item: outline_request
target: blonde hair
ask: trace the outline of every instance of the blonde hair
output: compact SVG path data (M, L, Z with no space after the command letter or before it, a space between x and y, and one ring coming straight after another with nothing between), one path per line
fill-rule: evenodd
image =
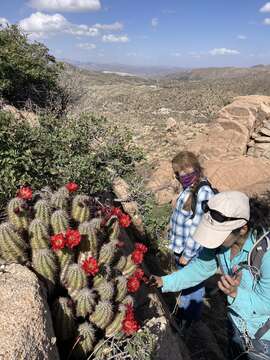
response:
M196 171L198 172L198 180L192 185L190 190L191 192L182 208L187 211L191 211L193 198L201 179L203 176L203 169L200 163L198 158L193 152L187 151L180 151L172 160L172 165L178 166L177 167L181 170L182 170L186 168L191 167Z

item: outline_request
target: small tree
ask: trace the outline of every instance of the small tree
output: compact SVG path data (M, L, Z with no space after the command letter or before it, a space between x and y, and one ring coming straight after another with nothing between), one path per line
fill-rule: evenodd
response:
M18 107L23 107L29 99L35 105L41 108L50 106L52 109L58 107L58 111L63 111L65 107L65 91L58 86L58 79L62 65L56 62L55 58L49 54L48 48L44 45L38 42L30 43L26 35L22 33L16 25L0 27L0 93L3 98Z

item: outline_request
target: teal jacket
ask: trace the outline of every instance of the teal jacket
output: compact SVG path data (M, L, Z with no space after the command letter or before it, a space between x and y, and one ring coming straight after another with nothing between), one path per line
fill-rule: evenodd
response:
M248 269L243 269L241 281L237 291L237 295L235 298L227 297L230 316L241 333L247 332L252 339L256 332L270 317L270 251L267 251L263 257L260 270L261 274L260 278L257 282ZM205 280L215 274L218 266L217 256L222 266L224 273L230 275L240 262L247 261L248 254L252 247L255 240L253 235L250 233L242 249L237 256L230 260L231 250L223 248L217 255L217 251L204 248L198 257L193 259L186 267L169 275L162 277L163 283L162 292L174 292L189 288L194 286ZM270 330L261 339L270 340Z

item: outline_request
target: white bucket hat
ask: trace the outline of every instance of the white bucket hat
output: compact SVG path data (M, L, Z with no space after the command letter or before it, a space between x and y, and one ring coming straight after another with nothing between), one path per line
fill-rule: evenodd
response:
M215 195L211 198L209 200L205 207L205 213L202 218L202 219L193 236L194 240L202 246L210 249L219 247L225 240L232 231L243 226L249 221L250 215L249 197L240 191L225 191Z

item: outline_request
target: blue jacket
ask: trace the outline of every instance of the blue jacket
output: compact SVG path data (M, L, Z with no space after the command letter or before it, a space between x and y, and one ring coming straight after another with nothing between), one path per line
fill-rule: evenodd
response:
M267 251L263 257L260 270L261 274L260 280L256 281L248 269L242 269L242 275L241 282L238 288L236 298L232 298L228 295L229 312L233 321L241 333L247 332L252 339L256 332L270 317L270 251ZM215 274L218 266L217 255L225 273L226 274L231 274L233 270L240 262L247 261L248 254L252 247L255 239L252 233L250 233L241 251L230 261L231 250L223 248L218 255L216 250L203 248L198 257L194 259L184 268L169 275L162 277L163 283L162 292L173 292L192 287ZM270 330L262 338L270 341Z

